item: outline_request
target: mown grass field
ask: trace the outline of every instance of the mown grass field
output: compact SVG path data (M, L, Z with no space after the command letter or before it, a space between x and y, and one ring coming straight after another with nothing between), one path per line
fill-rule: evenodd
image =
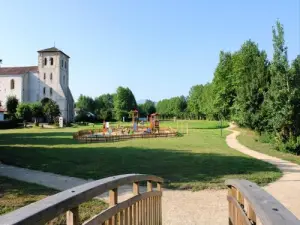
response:
M3 177L0 177L0 215L10 212L24 206L42 199L46 197L57 193L57 191L41 186L18 181ZM94 199L85 203L84 203L79 206L80 218L82 222L93 216L97 214L101 211L108 207L107 203ZM61 216L53 220L48 224L57 225L61 225L66 224L65 216L61 214Z
M135 173L141 173L158 175L165 179L165 186L169 188L201 190L207 188L223 188L225 180L229 178L242 178L250 180L262 185L266 184L279 178L281 174L274 166L249 157L227 147L224 136L229 132L223 130L223 137L220 136L220 129L210 129L219 125L217 121L189 121L189 125L194 128L189 130L189 134L182 137L132 140L115 143L80 144L72 139L72 133L83 128L43 129L36 128L26 129L0 130L0 161L7 164L77 177L97 179L118 174ZM164 125L177 127L177 124L169 121Z
M236 138L238 139L240 143L256 151L272 156L276 157L293 162L300 165L300 156L291 153L278 151L269 143L263 143L261 142L258 134L257 134L253 131L247 129L243 129L239 128L238 130L242 133Z

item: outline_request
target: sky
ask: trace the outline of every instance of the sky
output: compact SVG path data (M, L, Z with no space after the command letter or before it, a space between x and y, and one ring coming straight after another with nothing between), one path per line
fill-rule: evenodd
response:
M53 0L49 1L33 0L0 0L0 59L3 59L3 66L24 66L37 65L37 50L55 46L70 56L70 88L76 101L80 94L95 97L105 93L113 93L118 86L129 87L133 92L137 100L144 99L150 99L155 101L181 95L188 95L189 90L193 85L206 83L211 81L218 62L220 50L236 52L245 41L250 39L258 43L260 48L266 50L270 59L272 58L272 27L278 18L284 26L286 43L288 47L289 60L293 60L300 51L300 0L225 0L202 0L108 0Z

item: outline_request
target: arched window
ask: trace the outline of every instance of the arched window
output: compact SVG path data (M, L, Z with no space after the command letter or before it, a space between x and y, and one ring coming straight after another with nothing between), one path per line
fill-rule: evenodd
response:
M44 58L44 65L47 65L47 58Z
M15 89L15 82L13 78L10 83L10 86L11 90Z
M52 57L50 59L50 65L53 65L54 61Z
M43 89L43 93L45 96L46 92L46 87L44 87Z
M61 61L61 65L62 69L63 67L64 63L63 65L64 61L62 59Z
M52 88L50 88L50 96L52 96Z
M53 78L53 76L51 72L50 74L50 80L54 79Z
M46 80L46 73L44 73L44 80Z

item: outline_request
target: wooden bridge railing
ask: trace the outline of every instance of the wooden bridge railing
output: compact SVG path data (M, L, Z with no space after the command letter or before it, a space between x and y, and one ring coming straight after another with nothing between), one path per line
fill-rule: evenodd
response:
M109 208L101 212L83 223L85 225L129 225L133 224L138 225L162 225L162 209L161 202L162 192L161 185L164 179L152 175L132 174L126 174L102 179L84 184L51 196L2 216L0 216L0 224L11 225L24 224L28 225L39 224L44 224L53 219L66 212L67 225L80 225L78 205L106 192L109 192ZM133 184L133 197L119 203L118 200L118 186ZM140 193L139 188L139 182L147 182L147 192ZM153 181L157 184L156 190L153 189Z
M228 186L228 197L227 197L229 205L229 225L253 225L257 224L268 225L300 225L300 221L288 210L278 201L273 197L257 185L253 183L246 180L237 180L228 180L224 183Z

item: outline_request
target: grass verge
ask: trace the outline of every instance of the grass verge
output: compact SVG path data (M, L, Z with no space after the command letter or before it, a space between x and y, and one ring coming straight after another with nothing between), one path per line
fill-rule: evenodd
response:
M52 189L47 188L39 185L18 181L4 177L0 177L0 215L10 212L34 202L38 201L49 196L57 193L57 191ZM85 221L85 220L107 208L107 204L99 200L94 199L80 205L79 209L81 222ZM61 225L66 224L65 216L62 215L48 223L54 225Z
M255 133L255 132L248 129L242 129L240 128L238 129L241 133L237 138L241 144L242 144L254 150L265 154L283 159L300 165L300 156L287 152L282 152L277 150L269 143L262 143L260 140L259 135Z

